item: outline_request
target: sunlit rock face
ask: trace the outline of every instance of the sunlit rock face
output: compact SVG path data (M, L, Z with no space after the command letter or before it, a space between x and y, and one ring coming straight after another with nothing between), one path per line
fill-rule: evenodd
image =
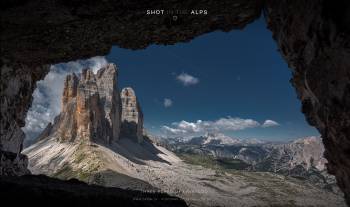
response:
M76 109L76 101L77 91L79 80L77 76L73 73L74 74L67 75L67 76L64 83L64 87L62 99L62 111L58 117L57 119L58 119L56 123L55 124L61 141L68 141L73 140L76 136L77 132ZM49 135L51 134L46 134ZM43 136L42 139L44 138Z
M96 75L91 69L84 69L79 77L75 74L67 75L64 84L64 88L62 100L62 112L56 119L54 124L51 128L49 133L45 133L44 136L54 136L62 142L100 142L108 144L114 141L118 140L120 131L121 104L117 84L117 67L113 64L108 64L99 70Z
M64 88L62 100L62 105L65 106L71 99L76 97L77 93L77 88L79 81L79 80L75 73L68 75L67 76L64 83Z
M62 142L70 142L87 143L92 142L108 144L115 142L119 139L121 132L124 137L133 139L134 137L140 143L143 138L143 116L134 91L130 88L123 89L121 99L118 87L117 78L117 68L115 64L107 64L101 68L95 73L90 69L83 69L81 74L70 74L66 76L64 83L64 87L62 99L62 111L55 119L54 124L49 123L45 130L41 133L37 139L39 141L50 137L54 137Z
M121 136L123 137L132 138L136 138L140 144L143 140L143 116L140 105L139 104L137 100L137 98L133 89L129 87L123 89L121 93L122 107L122 131Z

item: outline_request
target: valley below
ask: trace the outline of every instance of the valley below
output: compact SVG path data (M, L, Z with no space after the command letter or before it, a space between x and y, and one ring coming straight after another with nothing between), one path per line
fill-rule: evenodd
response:
M29 168L33 174L44 174L64 180L74 178L93 184L152 192L165 192L184 199L189 206L346 206L341 195L324 189L304 180L269 172L255 172L233 169L221 166L210 164L209 158L204 156L178 156L165 148L154 143L150 140L146 140L140 145L129 139L122 139L110 146L105 146L101 144L71 143L60 143L54 137L40 141L24 150L29 158Z

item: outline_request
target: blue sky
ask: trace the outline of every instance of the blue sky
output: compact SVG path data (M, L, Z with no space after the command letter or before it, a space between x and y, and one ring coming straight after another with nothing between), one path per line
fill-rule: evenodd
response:
M258 122L260 126L253 126L240 130L232 129L221 131L228 135L240 138L253 138L273 140L283 140L318 134L316 130L307 124L304 117L300 111L300 103L297 99L296 94L289 81L291 77L291 71L278 52L276 43L272 40L271 32L267 30L264 22L261 18L241 31L233 31L228 33L220 32L215 32L203 35L193 40L189 43L181 43L169 46L163 46L153 45L144 50L135 51L113 47L106 59L110 62L116 63L119 68L119 88L129 86L134 87L145 116L145 127L153 133L158 134L163 131L161 126L167 126L179 130L179 122L183 120L190 124L196 124L197 120L207 121L211 123L222 118L239 118L243 120L251 119ZM274 120L279 126L261 127L265 120ZM178 79L181 74L189 84L185 85ZM164 104L164 99L168 99L166 108Z
M144 113L145 123L145 128L153 134L172 136L195 136L210 132L220 132L236 138L253 138L267 140L287 140L319 134L316 130L307 124L303 115L300 111L300 103L297 99L296 94L289 81L291 77L291 72L277 50L276 44L273 40L262 19L260 19L241 31L234 31L227 33L215 32L201 36L188 43L181 43L170 46L163 46L153 45L144 50L135 51L114 47L106 57L94 57L84 60L79 60L52 65L50 71L44 80L39 81L33 95L33 102L26 118L26 125L23 129L28 139L33 139L60 113L64 79L66 75L73 72L80 73L83 68L88 67L96 71L109 62L115 63L119 69L119 88L130 86L134 88Z

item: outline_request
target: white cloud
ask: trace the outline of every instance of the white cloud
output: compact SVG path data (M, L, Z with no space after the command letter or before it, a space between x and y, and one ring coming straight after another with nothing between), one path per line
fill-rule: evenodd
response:
M261 127L263 128L276 126L280 125L276 121L270 120L265 120L263 124L260 124L259 122L252 119L244 119L236 117L235 118L229 117L222 118L212 121L208 120L208 121L197 120L196 122L190 122L183 120L179 122L175 122L171 124L171 127L167 126L162 126L162 132L167 136L180 136L187 137L196 135L200 135L209 132L214 132L235 131L244 130L250 128L254 128Z
M213 121L206 121L198 120L195 122L188 122L184 120L180 122L176 122L172 123L172 127L166 126L162 126L162 130L166 135L171 136L192 136L198 134L202 134L208 132L234 131L243 130L249 128L254 128L260 126L259 122L252 119L245 119L228 117L226 118L221 118L217 120Z
M166 126L163 126L162 129L166 131L166 132L174 135L178 135L185 134L186 132L185 130L177 129Z
M199 120L195 123L188 122L183 120L184 121L182 121L178 123L173 123L171 124L179 129L186 131L188 133L194 133L199 132L202 130L201 126L202 122L203 121Z
M248 119L234 118L228 117L230 118L222 118L216 121L214 124L218 129L228 130L232 131L241 130L248 128L252 128L260 126L258 125L260 124L256 121L252 119Z
M64 80L67 74L73 73L80 73L82 69L87 67L92 69L95 72L104 65L108 63L104 57L95 57L85 60L72 61L72 62L56 64L51 66L50 71L43 80L37 82L37 87L33 94L33 101L32 105L27 114L26 120L26 124L24 128L22 128L25 133L27 138L31 139L36 137L47 125L49 122L53 122L54 118L61 112L61 101L63 89Z
M263 124L262 123L262 127L266 128L267 127L279 126L280 124L275 121L271 120L265 120Z
M184 86L188 86L197 84L199 83L199 79L193 76L186 73L182 73L176 77L177 80L181 82Z
M171 99L167 98L165 98L163 102L164 107L167 108L172 106L173 105L173 101Z

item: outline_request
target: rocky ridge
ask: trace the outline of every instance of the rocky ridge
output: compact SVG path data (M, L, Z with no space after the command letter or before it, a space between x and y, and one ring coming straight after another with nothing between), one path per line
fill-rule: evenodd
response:
M73 73L68 75L65 80L62 101L62 111L55 119L55 123L49 123L45 130L41 133L37 139L39 141L51 137L55 137L61 142L91 143L89 142L108 144L115 142L122 136L128 138L137 137L140 144L142 142L143 116L138 102L134 92L131 88L126 88L122 90L122 100L120 96L117 81L117 67L113 64L108 64L97 71L96 75L91 69L83 69L82 73L77 75ZM129 99L125 100L125 91L129 91L128 98ZM124 127L132 125L134 128L128 127Z
M313 136L297 139L291 142L283 143L264 142L257 140L249 141L232 138L232 142L222 141L230 138L221 134L206 134L206 135L182 141L178 139L177 141L164 139L158 140L159 145L164 146L179 155L199 155L212 157L214 160L237 161L241 164L232 167L239 170L258 172L270 172L298 178L310 181L312 183L336 193L339 193L334 176L329 175L326 171L326 160L323 155L324 149L321 138Z

